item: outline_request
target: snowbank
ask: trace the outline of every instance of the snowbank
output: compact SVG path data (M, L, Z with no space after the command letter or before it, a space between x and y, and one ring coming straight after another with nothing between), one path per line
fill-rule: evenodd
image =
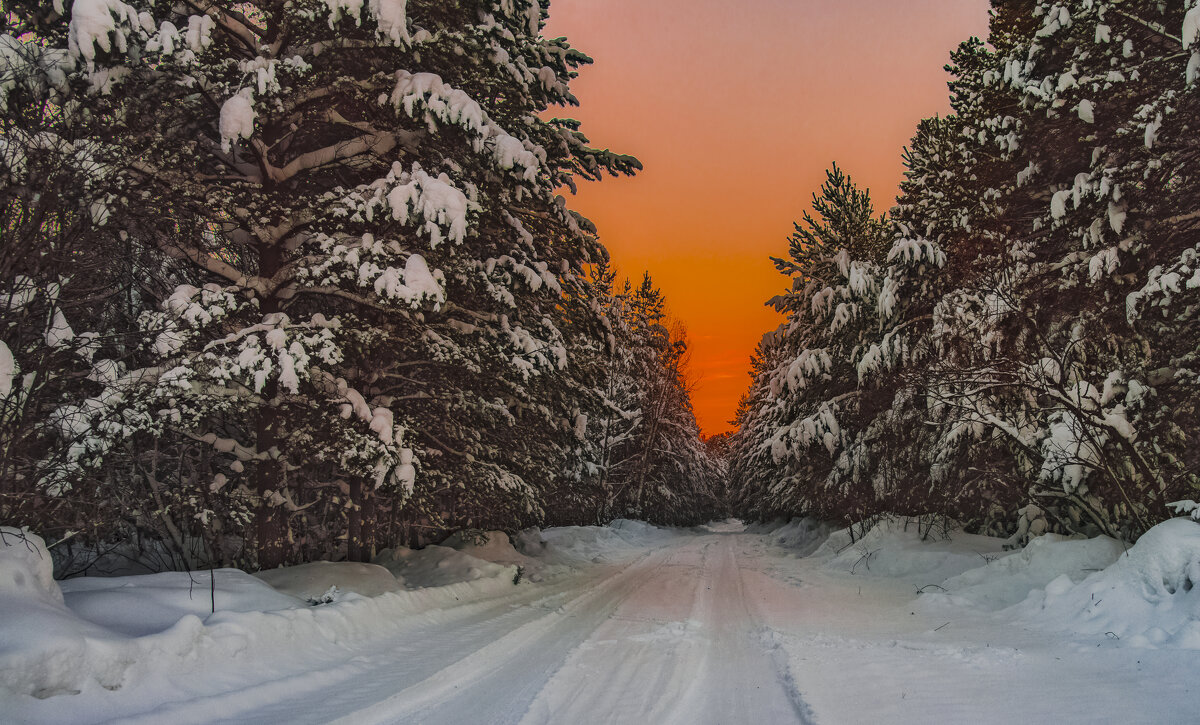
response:
M745 528L744 533L750 534L765 535L772 533L788 523L787 520L781 518L768 521L761 521L749 524Z
M800 557L809 556L819 549L830 537L834 530L831 524L807 517L793 519L766 532L774 543L791 550L792 555Z
M549 564L541 558L545 551L545 543L539 529L533 528L519 533L515 544L505 533L497 531L487 532L480 537L464 539L461 534L456 534L445 541L442 545L449 546L478 559L508 567L519 567L525 580L536 582L544 581L551 576L571 570L569 566ZM529 547L530 551L526 552L525 547Z
M23 530L0 525L0 597L20 599L27 598L61 604L63 597L59 587L53 578L53 562L43 540L36 535Z
M368 564L318 563L265 572L258 577L232 569L193 573L173 572L128 577L84 577L55 583L49 554L40 538L9 528L0 529L0 701L27 695L42 698L89 691L122 690L122 698L160 697L164 682L186 682L194 673L220 671L223 664L250 650L278 662L301 661L321 647L344 647L369 642L415 616L513 592L514 567L494 564L447 547L431 547L418 553L405 550L395 558L414 574L406 584L423 589L396 591L402 584L384 568ZM330 604L311 607L305 598L319 598L332 585L363 596L338 597Z
M403 581L398 579L384 567L374 564L350 562L330 562L321 561L258 572L254 576L278 591L302 600L320 600L336 588L335 598L348 593L371 597L403 588Z
M917 587L940 584L947 579L974 568L986 561L985 554L997 554L1003 551L1003 541L996 538L967 534L958 529L951 532L948 539L935 534L923 539L915 520L895 517L884 519L852 542L850 529L843 529L835 532L814 551L813 556L826 559L823 566L827 569L848 572L853 574L901 579Z
M23 678L28 682L26 691L39 697L55 694L59 689L53 683L52 672L74 644L89 636L106 637L106 631L78 618L65 606L62 592L52 576L51 557L41 537L10 527L0 527L0 611L4 615L0 620L0 695L16 676Z
M1045 534L1031 540L1023 550L997 558L945 581L941 587L947 592L926 595L931 602L941 601L989 610L1000 610L1017 604L1027 599L1031 593L1043 589L1054 580L1064 577L1071 582L1080 582L1088 576L1113 564L1126 549L1126 544L1111 538L1074 539L1053 534Z
M126 703L161 700L163 692L222 669L247 653L285 668L312 658L315 652L359 647L413 624L412 618L515 591L511 579L496 578L412 591L390 592L372 598L356 597L315 607L272 590L266 583L242 573L243 580L224 570L218 571L218 583L224 578L262 596L260 611L219 610L204 617L186 613L166 630L136 637L84 620L65 606L27 597L19 603L0 597L0 701L21 702L19 696L47 697L105 690L120 690ZM127 587L130 601L143 598L142 587ZM208 593L201 586L196 593L203 604L209 603ZM86 720L106 719L99 713L91 712ZM104 616L127 618L111 611ZM278 608L287 602L293 608Z
M712 521L697 527L700 531L708 533L741 533L747 530L746 524L739 519L733 518L728 518L722 521Z
M1023 606L1024 612L1032 618L1060 628L1088 634L1103 634L1137 646L1167 645L1190 649L1200 649L1200 571L1200 524L1188 518L1175 518L1153 527L1110 566L1076 584L1067 574L1048 582L1043 594L1031 597Z
M85 698L63 698L56 707L63 720L104 720L117 715L93 709L99 703L111 703L130 712L168 700L195 697L188 684L207 680L249 653L273 668L260 673L264 681L284 680L315 656L337 656L390 635L439 620L450 610L516 594L517 566L538 574L557 566L574 569L592 561L628 560L685 533L624 520L607 527L582 527L522 532L515 547L503 533L491 532L477 542L460 537L417 551L401 548L381 553L377 565L317 563L265 572L256 577L237 570L189 573L174 572L113 578L83 577L57 584L52 578L51 558L40 538L0 528L0 702L5 703L1 721L37 711L39 699L86 692ZM320 600L332 585L351 593L312 607L306 599Z
M530 529L518 533L515 543L504 532L493 531L470 535L461 533L453 535L440 544L417 550L401 547L381 551L374 561L402 580L407 589L443 586L452 583L496 578L514 581L519 567L522 580L536 582L589 564L621 562L680 535L680 531L664 529L642 522L619 519L606 527L565 527L546 530Z
M419 550L402 547L382 550L376 557L374 563L386 569L409 590L415 589L446 586L452 584L486 579L507 578L510 583L516 577L516 566L493 563L444 545L431 545Z
M574 526L549 529L542 532L543 544L539 555L547 562L572 566L588 563L617 563L626 561L644 552L647 547L659 546L682 532L677 530L673 532L642 522L619 519L604 527L582 527Z
M687 531L678 529L667 529L641 521L626 519L616 519L609 524L608 528L614 531L622 539L630 543L640 546L651 546L660 545L676 539Z
M204 619L216 612L240 612L275 611L305 607L304 601L280 592L251 575L236 569L219 569L209 572L173 572L121 577L82 577L63 581L60 585L68 608L79 617L119 634L136 637L166 631L188 615Z

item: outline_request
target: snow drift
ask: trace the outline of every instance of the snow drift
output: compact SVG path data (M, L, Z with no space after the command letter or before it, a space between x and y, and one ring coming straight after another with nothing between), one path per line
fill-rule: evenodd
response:
M1077 583L1065 574L1049 582L1041 595L1032 597L1024 606L1029 614L1063 629L1090 634L1105 634L1138 646L1166 645L1190 649L1200 649L1200 569L1200 524L1188 518L1175 518L1153 527L1110 566Z
M793 519L787 522L757 529L755 533L761 533L769 536L774 543L791 550L792 555L801 557L811 555L825 543L834 532L833 524L806 517Z
M491 562L445 545L431 545L419 550L415 550L404 547L383 550L375 559L375 563L390 572L408 589L414 589L444 586L455 583L497 578L507 578L510 582L516 574L516 567Z
M1077 539L1051 534L1034 537L1021 551L990 560L985 564L948 579L942 584L945 594L936 593L927 595L929 601L942 601L989 610L999 610L1018 604L1053 581L1063 579L1075 583L1113 564L1127 547L1121 541L1107 537Z
M320 561L258 572L254 576L269 585L275 590L303 600L330 600L348 593L366 597L371 597L402 588L404 583L383 567L375 564L348 562L332 562Z
M948 537L923 531L916 520L898 517L887 517L856 538L852 538L850 529L835 531L814 551L813 556L825 559L824 568L856 574L901 579L916 586L939 585L947 579L976 567L985 561L988 554L997 554L1002 551L1003 542L996 538L968 534L960 530L950 531Z

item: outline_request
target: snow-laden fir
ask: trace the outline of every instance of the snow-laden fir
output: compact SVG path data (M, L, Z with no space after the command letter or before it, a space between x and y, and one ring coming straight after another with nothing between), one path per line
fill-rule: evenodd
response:
M835 164L775 265L788 281L770 303L786 320L759 345L734 434L701 442L689 398L687 337L649 276L622 282L590 222L571 211L563 193L581 181L636 172L638 160L595 148L561 109L577 103L569 84L590 59L564 40L543 37L546 0L292 0L288 3L143 0L17 0L6 5L0 65L0 713L15 721L614 722L1011 721L1014 702L1046 719L1161 721L1190 713L1200 594L1200 426L1200 184L1197 155L1200 2L995 1L989 39L965 41L951 57L951 115L922 121L906 153L900 198L886 214ZM769 524L695 524L730 514Z

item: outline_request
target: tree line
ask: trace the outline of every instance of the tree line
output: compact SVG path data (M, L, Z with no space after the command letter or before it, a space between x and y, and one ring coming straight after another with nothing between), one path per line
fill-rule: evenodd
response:
M1048 530L1133 539L1194 497L1200 482L1200 359L1200 142L1200 7L1193 3L1131 3L1097 0L993 1L989 38L965 41L951 57L951 116L922 120L904 157L905 176L895 208L877 217L869 196L835 165L776 265L790 287L769 303L785 315L784 325L761 341L753 360L752 385L740 404L731 457L732 495L742 515L760 517L801 513L847 522L865 521L886 513L940 515L966 522L979 531L1021 537Z
M591 59L564 40L543 37L547 0L371 1L59 0L8 3L0 51L0 520L34 529L82 557L107 548L164 552L170 566L239 565L258 568L334 556L366 561L383 546L424 543L453 530L596 523L627 515L665 523L698 523L717 510L723 463L703 446L688 397L687 340L650 279L621 283L591 223L567 207L563 189L640 169L637 159L592 147L576 121L548 116L549 110L578 104L569 83Z

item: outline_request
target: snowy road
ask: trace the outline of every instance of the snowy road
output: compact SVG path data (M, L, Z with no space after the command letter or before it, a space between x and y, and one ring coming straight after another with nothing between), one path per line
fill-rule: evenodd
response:
M625 565L605 566L585 575L489 602L446 610L437 624L391 637L332 666L232 691L227 690L155 710L129 722L243 722L446 723L782 723L805 722L806 706L787 681L786 666L767 645L761 624L746 593L738 563L738 537L715 535L682 537L668 545L648 551Z
M915 590L994 555L975 547L997 546L978 537L910 549L808 554L814 547L765 535L718 530L662 532L617 550L594 548L596 563L558 572L543 584L500 582L492 592L380 619L389 596L306 610L239 615L207 624L190 665L150 652L170 666L116 686L91 687L81 695L21 699L10 712L16 722L247 723L593 724L608 723L1008 723L1017 720L1066 722L1197 722L1190 711L1197 671L1192 650L1131 647L1110 637L1069 636L1031 627L1013 614L927 604ZM293 631L322 633L292 647L263 635L300 616L308 623ZM362 638L364 616L374 623Z

